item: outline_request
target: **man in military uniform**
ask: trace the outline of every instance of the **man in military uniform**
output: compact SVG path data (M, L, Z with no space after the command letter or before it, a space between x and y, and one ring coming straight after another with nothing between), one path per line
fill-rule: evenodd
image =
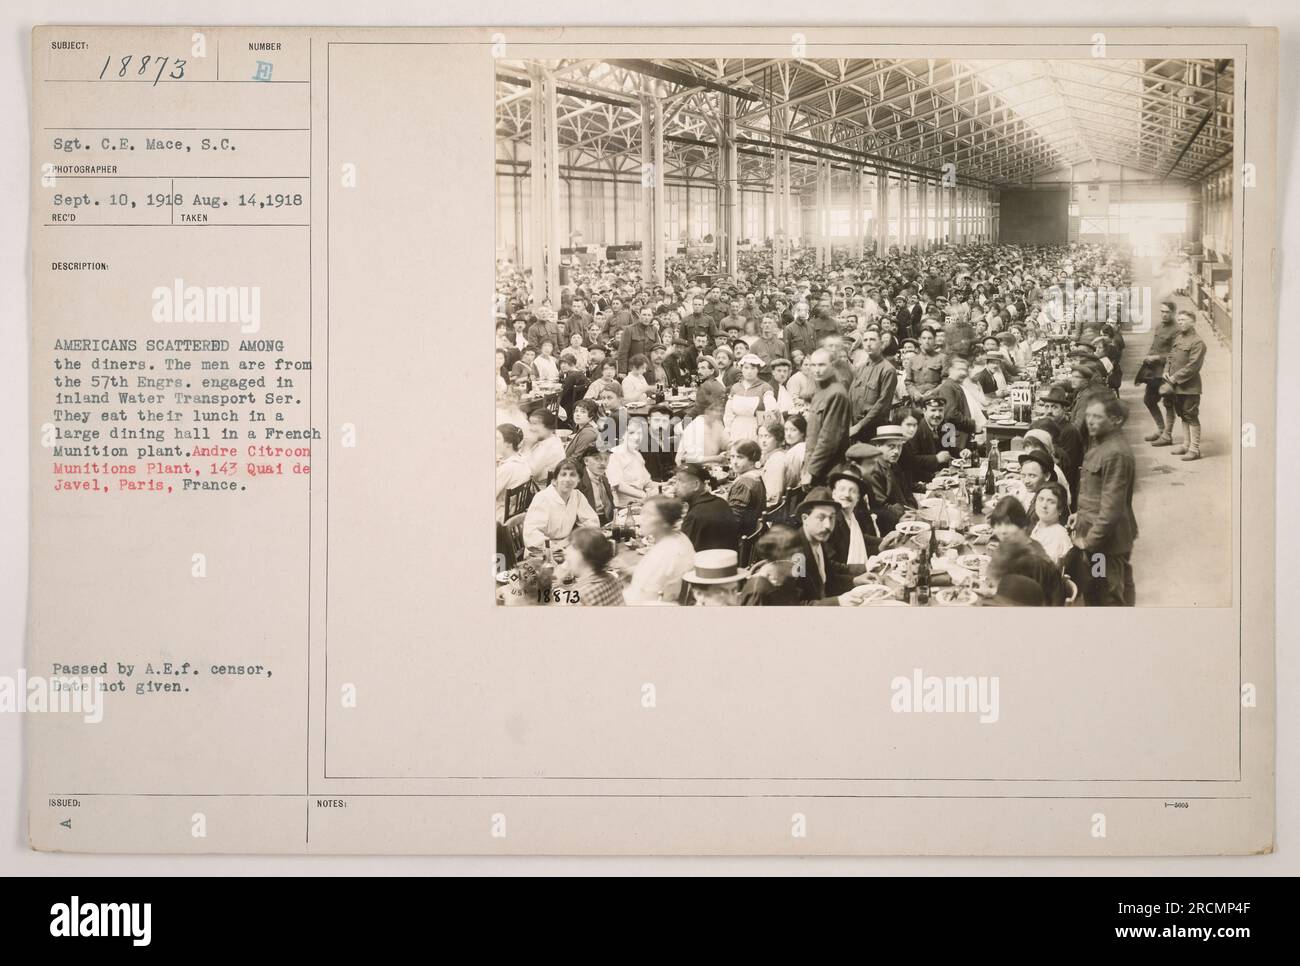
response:
M926 327L917 339L918 351L907 364L904 373L904 378L910 398L917 403L923 402L942 381L944 376L944 362L942 354L937 351L934 331Z
M1144 385L1144 404L1156 423L1156 431L1145 436L1145 440L1159 446L1171 445L1175 414L1171 395L1163 397L1164 414L1161 410L1162 397L1160 391L1163 381L1163 371L1168 354L1178 330L1175 320L1175 303L1165 300L1161 305L1161 318L1153 332L1151 345L1139 371L1136 382Z
M1172 398L1174 412L1183 422L1185 437L1182 443L1172 449L1171 453L1182 457L1183 461L1198 460L1201 455L1201 427L1199 419L1199 405L1202 389L1200 371L1203 364L1207 346L1195 330L1195 316L1190 310L1181 310L1176 315L1177 333L1172 342L1166 362L1161 393Z
M1086 406L1085 417L1093 442L1084 459L1072 538L1074 545L1084 551L1089 576L1096 576L1095 565L1101 557L1105 563L1099 580L1084 580L1086 602L1092 606L1135 606L1135 594L1131 554L1139 530L1133 510L1133 496L1136 476L1134 455L1120 433L1126 414L1125 406L1112 394L1094 395Z
M891 362L882 357L879 334L873 329L869 329L865 334L863 345L867 353L867 359L855 374L849 389L852 419L850 437L859 441L869 441L875 436L877 427L886 422L894 400L897 374Z

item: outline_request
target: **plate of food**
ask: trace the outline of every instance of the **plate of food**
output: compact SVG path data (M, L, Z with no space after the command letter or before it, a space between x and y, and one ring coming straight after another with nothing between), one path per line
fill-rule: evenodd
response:
M979 595L969 588L941 588L933 591L933 601L940 606L973 606L979 599Z
M896 567L910 562L913 556L912 549L905 547L897 547L881 551L873 560L881 565L887 567Z
M993 530L992 525L985 523L973 524L968 528L968 533L972 538L981 539L986 539L992 536Z
M895 526L895 530L902 535L906 537L913 537L923 533L927 533L931 529L930 524L919 520L901 520Z
M927 484L927 490L937 490L954 488L960 485L960 480L954 476L937 476Z
M958 564L967 570L978 571L987 567L990 561L990 556L983 554L966 554L958 557Z
M958 532L954 530L945 529L937 531L936 535L936 539L939 545L944 549L946 549L958 547L965 542L965 538Z
M867 583L856 586L847 595L858 604L869 603L893 597L893 591L884 584L876 583Z

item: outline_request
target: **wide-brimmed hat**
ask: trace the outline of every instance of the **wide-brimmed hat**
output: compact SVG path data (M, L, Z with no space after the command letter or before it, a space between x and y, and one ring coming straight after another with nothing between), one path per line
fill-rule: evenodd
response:
M805 513L819 506L827 506L838 509L839 505L831 496L830 490L823 485L812 489L806 494L796 509L796 515L801 516Z
M827 487L832 490L837 482L841 480L848 480L854 483L859 489L860 493L865 492L866 484L862 476L853 466L839 467L828 476Z
M875 444L895 442L906 442L907 438L903 431L902 427L898 425L885 425L878 428L876 435L872 439L871 443Z
M681 579L689 583L703 585L723 584L740 582L748 578L748 571L738 566L738 555L735 550L723 549L711 549L696 552L693 561L693 568L685 573Z

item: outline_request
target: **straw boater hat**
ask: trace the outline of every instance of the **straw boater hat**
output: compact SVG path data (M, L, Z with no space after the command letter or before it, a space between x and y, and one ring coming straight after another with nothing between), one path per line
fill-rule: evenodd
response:
M873 444L900 442L906 442L907 438L903 431L902 427L898 425L883 425L878 428L877 433L872 440Z
M725 549L713 549L695 552L693 569L685 573L682 579L689 583L701 585L710 585L735 583L748 579L748 572L738 566L738 555L736 551Z

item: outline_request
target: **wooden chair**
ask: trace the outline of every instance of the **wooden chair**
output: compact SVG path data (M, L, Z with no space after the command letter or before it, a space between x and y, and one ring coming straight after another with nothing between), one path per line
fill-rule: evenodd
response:
M1062 579L1066 590L1066 598L1063 606L1080 606L1084 603L1080 597L1078 585L1068 576L1063 575Z
M513 516L508 516L504 524L509 533L512 547L517 560L522 560L525 553L523 534L523 525L526 514L521 512Z
M507 489L504 500L504 517L508 520L526 511L537 491L536 484L530 479L520 486Z
M768 525L764 519L760 518L755 530L751 533L741 537L739 542L738 559L739 566L743 568L747 567L753 555L755 545L758 539L767 529Z

